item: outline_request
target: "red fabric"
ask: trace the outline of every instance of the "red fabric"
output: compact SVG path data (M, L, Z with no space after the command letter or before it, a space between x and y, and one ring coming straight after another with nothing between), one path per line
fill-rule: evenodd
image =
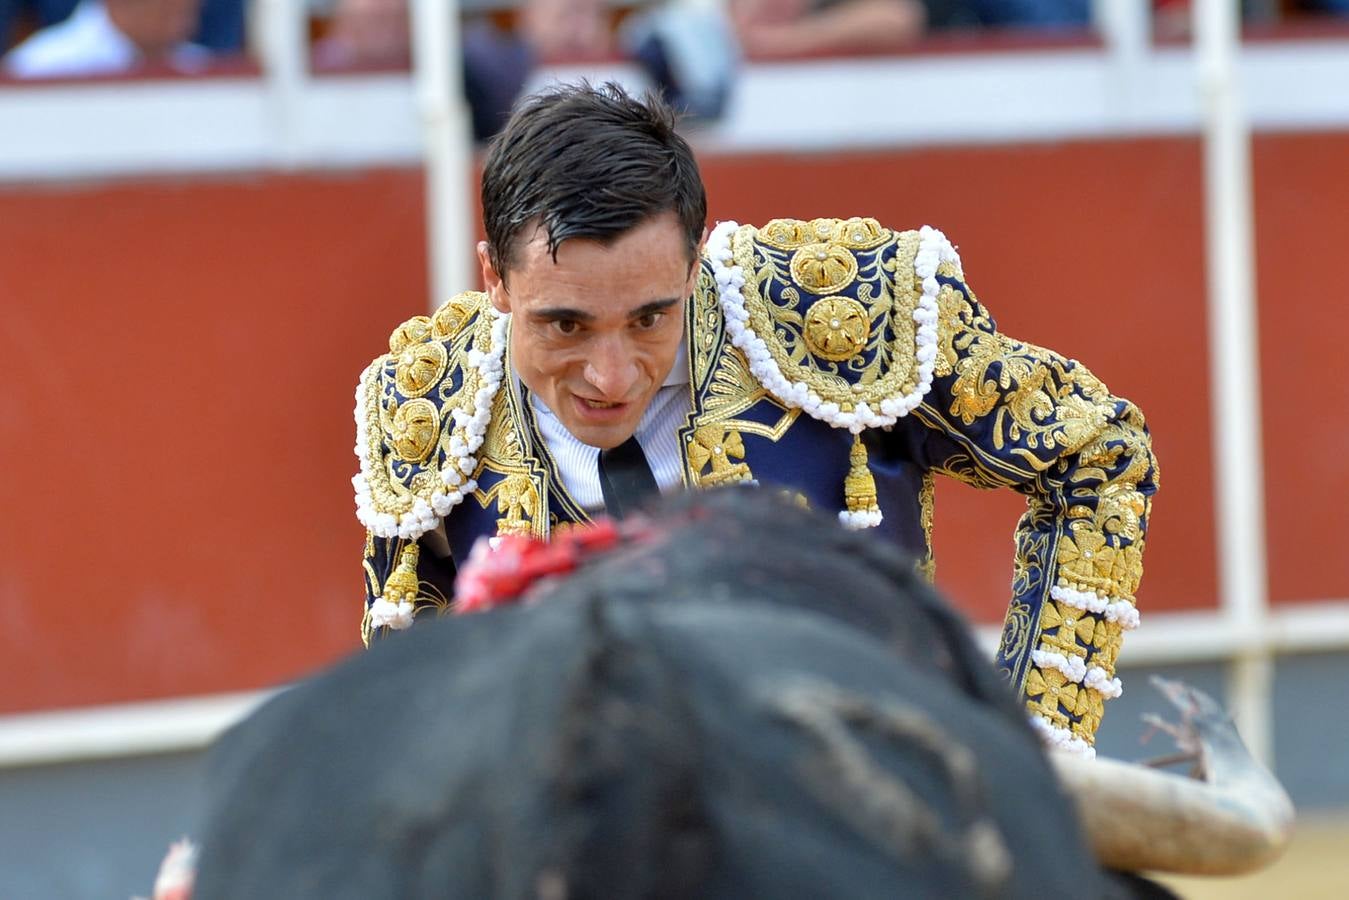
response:
M455 579L455 612L460 614L478 612L520 600L529 587L542 579L572 573L587 559L615 548L625 542L641 538L650 532L649 525L640 519L627 519L621 526L609 518L601 518L591 525L567 530L546 541L527 536L502 536L493 544L480 539Z

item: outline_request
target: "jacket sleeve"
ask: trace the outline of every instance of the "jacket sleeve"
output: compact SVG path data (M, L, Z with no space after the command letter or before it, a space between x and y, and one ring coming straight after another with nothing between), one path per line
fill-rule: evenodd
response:
M1004 336L964 281L958 264L944 263L939 270L937 349L931 389L911 415L921 424L916 455L929 469L978 487L1009 487L1027 496L1027 509L1016 527L1012 595L997 654L997 667L1022 698L1034 724L1050 743L1090 755L1105 700L1121 694L1114 668L1123 633L1139 624L1134 598L1141 576L1145 533L1159 476L1143 414L1131 402L1113 395L1084 365L1048 350Z

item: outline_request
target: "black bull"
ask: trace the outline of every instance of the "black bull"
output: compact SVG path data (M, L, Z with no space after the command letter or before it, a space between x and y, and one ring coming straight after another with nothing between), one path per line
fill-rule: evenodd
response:
M658 518L655 536L593 560L572 577L534 587L524 604L418 625L274 700L224 738L214 752L212 789L195 897L679 898L1132 896L1149 888L1102 872L1024 714L969 638L967 628L897 551L759 492L738 491L682 500Z

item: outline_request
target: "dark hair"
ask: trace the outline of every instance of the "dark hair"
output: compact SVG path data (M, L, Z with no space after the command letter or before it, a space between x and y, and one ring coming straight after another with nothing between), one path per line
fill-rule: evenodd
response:
M523 227L537 220L545 230L553 260L561 243L574 237L609 242L654 215L673 210L684 230L690 262L695 258L706 220L706 193L690 146L676 131L676 115L659 97L649 94L639 101L614 82L595 87L585 82L554 88L524 99L488 150L482 181L482 209L491 262L503 279L513 261L514 245Z

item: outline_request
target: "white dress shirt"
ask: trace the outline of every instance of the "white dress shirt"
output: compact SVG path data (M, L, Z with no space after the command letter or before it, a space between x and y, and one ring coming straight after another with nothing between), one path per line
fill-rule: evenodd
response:
M691 404L686 343L681 343L674 365L639 421L635 434L662 494L677 491L682 485L682 463L677 434L691 408ZM588 445L573 436L537 395L530 393L539 430L555 462L560 480L577 504L587 511L603 510L604 502L598 472L599 448Z

